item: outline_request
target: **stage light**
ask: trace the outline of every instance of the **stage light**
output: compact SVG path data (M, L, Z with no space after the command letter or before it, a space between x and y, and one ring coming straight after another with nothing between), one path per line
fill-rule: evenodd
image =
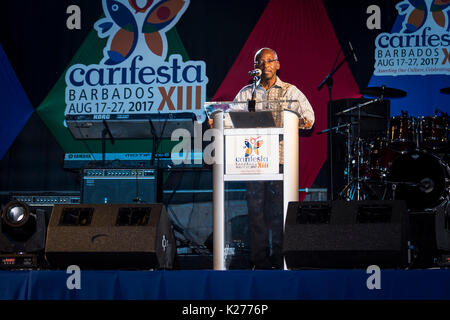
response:
M46 232L45 215L45 211L40 209L32 209L24 202L16 200L12 200L3 207L0 213L0 269L31 269L45 266L44 252Z
M5 211L4 218L6 223L12 226L15 226L20 225L26 220L27 212L27 206L22 203L18 202L19 203L14 203L9 205Z
M31 212L29 206L25 203L17 200L13 200L6 204L2 211L2 226L3 232L8 234L12 239L19 241L24 241L32 236L36 229L36 218L35 214Z

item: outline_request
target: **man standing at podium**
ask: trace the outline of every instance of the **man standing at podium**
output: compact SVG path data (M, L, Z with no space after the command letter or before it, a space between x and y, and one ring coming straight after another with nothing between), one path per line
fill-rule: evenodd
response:
M283 235L283 181L256 181L247 183L247 193L250 239L250 260L255 269L283 269L282 243ZM241 89L235 98L235 101L247 102L253 100L257 102L264 101L280 101L280 103L255 103L255 111L266 110L281 111L286 108L296 111L300 116L300 129L311 129L315 121L314 112L306 96L294 85L284 82L277 76L277 72L280 68L280 63L276 52L269 48L262 48L255 53L254 62L255 74L260 74L260 79L255 86L251 84ZM280 141L280 165L283 164L283 141ZM237 104L236 109L248 110L250 104ZM278 119L274 119L278 126L282 120L282 111ZM296 100L292 103L281 102L280 100Z

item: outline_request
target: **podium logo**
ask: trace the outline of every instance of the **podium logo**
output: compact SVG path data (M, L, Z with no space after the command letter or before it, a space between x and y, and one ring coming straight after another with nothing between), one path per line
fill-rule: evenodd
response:
M243 155L238 149L234 158L234 167L237 169L250 170L261 169L265 169L269 168L269 163L268 148L265 144L263 148L264 141L260 136L255 137L237 137L235 144L237 146L243 144Z
M244 142L245 156L246 158L251 156L254 152L255 155L259 155L259 149L263 143L263 140L259 139L262 137L258 136L257 138L249 137L251 138L246 138Z
M65 94L66 106L65 114L132 114L177 113L186 112L195 113L199 122L203 122L205 117L202 106L206 100L206 86L208 82L206 75L206 65L204 61L184 61L179 54L168 54L169 48L167 33L173 28L187 9L190 0L102 0L104 16L93 25L99 37L107 40L101 60L98 64L85 65L81 64L72 65L66 72L65 79L67 85ZM177 49L173 45L171 50Z

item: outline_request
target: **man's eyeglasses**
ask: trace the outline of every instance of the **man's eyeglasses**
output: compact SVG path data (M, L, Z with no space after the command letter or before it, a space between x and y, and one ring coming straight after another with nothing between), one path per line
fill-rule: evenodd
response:
M278 61L278 59L273 59L275 60L268 59L270 60L259 60L255 61L255 65L261 66L259 65L265 65L266 63L271 64L276 61Z

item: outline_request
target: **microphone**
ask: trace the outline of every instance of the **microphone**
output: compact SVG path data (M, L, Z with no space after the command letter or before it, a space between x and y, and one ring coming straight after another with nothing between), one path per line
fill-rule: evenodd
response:
M350 41L349 40L350 53L352 54L355 61L356 62L358 62L358 60L355 52Z
M251 76L261 76L262 72L261 69L257 69L259 68L252 70L248 72L248 75Z

